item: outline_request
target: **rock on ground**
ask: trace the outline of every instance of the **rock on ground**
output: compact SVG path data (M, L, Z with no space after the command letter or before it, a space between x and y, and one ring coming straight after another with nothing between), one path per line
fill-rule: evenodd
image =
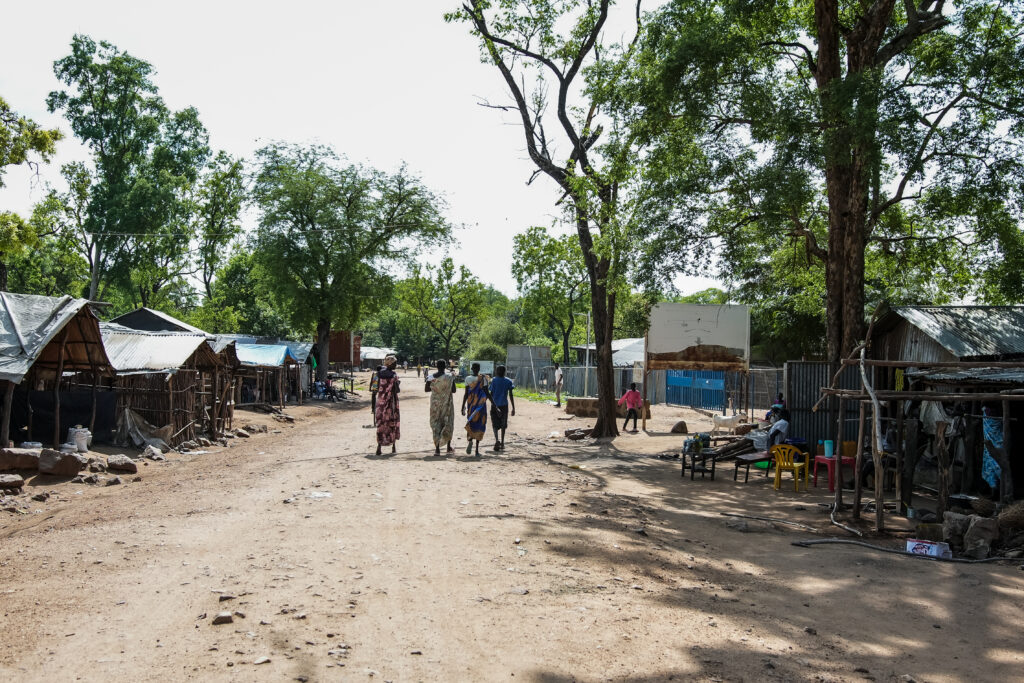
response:
M688 434L688 427L686 421L677 421L671 429L671 433L678 434Z
M950 511L944 512L943 527L943 541L947 543L952 547L958 548L963 547L964 541L964 535L969 527L971 522L971 516Z
M19 470L34 470L38 469L40 455L40 451L35 449L11 448L0 449L0 471Z
M22 488L24 485L24 480L20 475L12 474L4 474L0 476L0 489L11 489Z
M107 462L107 467L109 470L133 473L137 473L137 464L130 458L123 454L108 455Z
M999 536L998 520L994 518L987 518L972 516L971 524L964 536L964 554L979 560L988 557L991 547Z
M39 472L47 474L62 476L74 476L87 467L88 461L78 453L64 453L51 449L42 449L39 459Z

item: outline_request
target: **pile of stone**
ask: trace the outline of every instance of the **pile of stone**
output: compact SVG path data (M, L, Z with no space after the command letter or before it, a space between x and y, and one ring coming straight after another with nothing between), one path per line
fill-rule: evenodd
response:
M956 553L972 559L984 559L991 556L999 556L1015 558L1024 557L1024 500L1004 508L997 514L986 516L979 514L966 514L950 511L944 513L943 526L943 539Z

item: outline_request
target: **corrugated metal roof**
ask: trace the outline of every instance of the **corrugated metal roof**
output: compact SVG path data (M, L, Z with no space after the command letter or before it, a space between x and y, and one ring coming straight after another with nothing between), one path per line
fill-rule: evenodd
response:
M91 336L96 334L96 319L88 308L88 300L69 297L54 297L0 292L0 379L20 383L31 368L40 358L47 346L75 316L85 309L85 326ZM76 350L66 350L65 370L85 369L90 366L84 346L80 353ZM107 358L95 357L103 354L99 345L95 344L94 359L100 368L108 371ZM81 339L81 330L71 326L73 340L88 343L89 339Z
M910 370L906 372L907 377L928 383L945 384L992 384L1024 386L1024 369L986 368L966 368L955 370Z
M202 334L167 332L148 332L136 330L114 323L101 323L100 327L106 353L118 375L149 373L159 373L172 374L182 367L188 360L206 341L206 336Z
M206 332L198 328L176 318L166 313L153 309L142 307L113 319L112 322L123 325L132 329L138 329L129 324L132 318L136 316L149 316L165 323L175 329L167 330L169 331L181 331L213 337Z
M287 345L251 344L236 343L235 347L239 361L243 366L260 367L280 367L290 360L294 363L298 360Z
M1024 355L1024 306L903 306L892 310L933 339L958 358L962 359Z

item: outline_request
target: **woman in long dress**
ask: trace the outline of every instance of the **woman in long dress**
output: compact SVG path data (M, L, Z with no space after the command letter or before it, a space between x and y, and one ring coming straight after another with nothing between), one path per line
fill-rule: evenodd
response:
M481 374L479 363L473 363L471 367L472 374L466 378L465 391L461 412L467 417L466 429L469 441L466 450L467 454L472 454L475 440L476 451L475 455L479 458L479 444L486 432L487 422L487 402L489 398L489 394L486 376Z
M392 453L396 453L396 443L400 438L399 386L400 382L394 370L398 360L393 355L389 355L385 360L384 368L378 372L378 392L375 413L377 436L377 455L381 454L383 446L391 445Z
M435 448L435 455L440 455L440 448L442 444L447 444L447 453L453 453L451 443L454 427L454 409L453 396L456 392L456 386L455 377L446 373L447 362L439 359L436 364L437 372L427 377L424 390L431 393L430 404L430 422Z

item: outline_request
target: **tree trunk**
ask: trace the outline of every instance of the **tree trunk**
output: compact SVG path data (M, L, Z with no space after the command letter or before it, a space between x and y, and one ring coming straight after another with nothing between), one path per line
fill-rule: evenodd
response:
M614 293L607 294L604 284L592 285L592 319L597 358L595 364L597 384L598 416L592 434L595 438L618 436L614 374L612 363L612 318L614 310Z
M317 333L317 349L318 347L316 375L317 380L322 381L326 380L329 366L329 351L331 327L330 320L326 318L320 318L317 322L316 335Z
M5 260L0 260L0 291L8 291L8 269L7 264Z

